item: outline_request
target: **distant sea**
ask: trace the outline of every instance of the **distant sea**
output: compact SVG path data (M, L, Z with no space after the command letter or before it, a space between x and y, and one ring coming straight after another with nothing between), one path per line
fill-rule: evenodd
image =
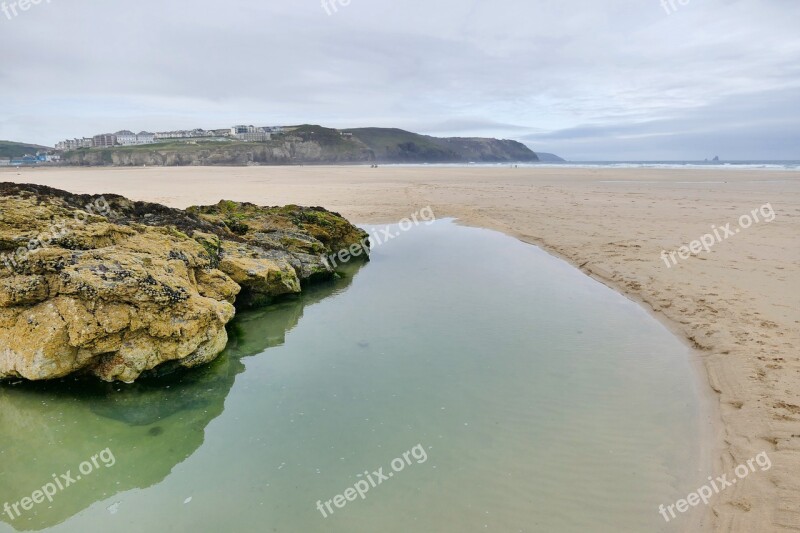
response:
M605 162L599 161L551 163L545 163L525 164L525 166L542 166L588 168L638 168L693 169L741 169L796 170L800 169L800 160L778 161L764 161L753 160L749 161L629 161Z
M515 165L522 167L563 168L585 168L589 169L606 168L642 168L665 169L731 169L754 170L762 169L767 170L786 170L793 171L800 170L800 160L772 161L750 160L746 161L629 161L597 161L521 163L479 163L457 164L403 164L390 166L432 167L460 167L469 166L492 167L507 167Z

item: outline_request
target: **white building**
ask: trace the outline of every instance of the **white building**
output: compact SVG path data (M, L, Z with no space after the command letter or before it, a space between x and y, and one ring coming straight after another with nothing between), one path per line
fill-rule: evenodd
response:
M122 130L115 133L118 145L124 146L128 146L137 144L137 138L136 134L131 131L127 130Z
M142 131L137 134L136 144L138 145L151 144L155 143L155 135L156 134L144 131Z
M55 149L61 151L69 151L76 150L82 148L91 148L93 145L93 138L85 138L79 139L75 139L68 139L64 141L57 143Z
M154 134L155 139L159 140L168 139L174 139L185 138L187 133L182 131L173 131L169 132L158 132Z
M265 142L271 140L271 134L263 132L248 132L234 135L234 138L247 142Z
M154 134L155 139L176 139L199 138L210 137L214 136L214 132L201 129L200 128L192 130L181 130L166 132L159 132Z
M270 128L241 125L238 125L231 127L231 137L247 142L262 142L269 141L271 138Z
M150 144L155 143L155 134L149 132L143 131L136 134L127 130L123 130L116 133L117 143L122 146L130 146Z

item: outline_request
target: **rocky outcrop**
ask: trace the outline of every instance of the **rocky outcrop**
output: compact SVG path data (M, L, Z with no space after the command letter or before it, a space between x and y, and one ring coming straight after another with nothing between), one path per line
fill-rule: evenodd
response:
M267 207L223 201L214 206L197 207L184 211L116 196L75 195L46 187L5 183L0 186L0 377L45 380L86 372L106 381L133 381L143 374L165 365L192 367L212 361L224 348L228 339L225 327L235 314L235 307L261 305L288 294L299 293L306 284L335 275L324 256L365 241L367 235L341 217L322 208Z
M300 323L307 308L347 288L357 274L361 264L347 265L348 274L270 308L241 312L228 326L230 338L224 354L209 364L190 370L179 369L156 379L141 379L126 387L89 378L17 383L0 387L0 419L3 428L2 471L0 478L0 503L18 501L23 488L46 481L69 465L77 465L108 446L117 460L112 469L103 467L81 480L83 490L59 492L57 505L42 505L24 518L24 526L20 526L21 519L0 512L0 521L21 531L40 531L57 526L96 502L107 500L126 491L151 487L163 481L177 465L193 455L203 444L207 426L223 412L231 390L245 368L245 359L285 343L286 334ZM54 417L70 423L58 424L58 446L53 446ZM57 409L53 407L52 397L66 397L70 401L59 401ZM48 449L31 461L31 451Z
M331 269L325 258L330 250L338 251L358 243L369 249L368 234L348 223L339 215L319 207L305 208L293 205L282 207L263 208L252 204L221 201L216 206L190 207L187 213L233 233L241 242L226 242L225 251L220 257L218 268L232 278L242 289L236 305L248 306L268 304L275 296L299 292L304 284L330 277Z

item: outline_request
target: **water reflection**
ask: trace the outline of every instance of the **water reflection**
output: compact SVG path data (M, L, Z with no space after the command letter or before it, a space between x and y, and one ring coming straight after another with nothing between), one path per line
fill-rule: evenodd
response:
M97 502L133 488L145 489L164 480L176 465L188 458L202 445L206 426L223 412L226 399L238 375L246 368L241 359L283 344L287 333L299 323L305 308L346 289L363 264L344 265L338 279L308 288L304 294L263 309L241 313L229 326L230 341L224 353L214 362L201 368L151 376L132 385L108 384L76 379L47 383L20 383L0 386L0 504L8 502L10 513L0 509L0 520L20 531L41 530L59 524ZM69 472L75 483L57 492L52 501L22 505L22 501ZM80 477L80 465L107 448L116 460L101 463L89 474Z

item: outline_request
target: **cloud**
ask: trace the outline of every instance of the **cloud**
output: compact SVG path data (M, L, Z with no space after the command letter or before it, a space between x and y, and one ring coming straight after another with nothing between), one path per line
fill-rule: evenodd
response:
M390 126L443 135L488 135L525 139L537 148L570 157L621 159L631 154L653 159L669 153L680 159L699 151L697 141L725 140L755 159L777 153L773 131L784 131L764 117L779 117L786 104L769 96L796 90L800 81L800 45L795 22L800 19L800 3L781 0L693 0L668 16L657 0L494 1L460 0L352 0L329 17L317 0L283 2L190 0L119 2L92 0L56 0L38 5L10 20L0 14L0 47L7 52L0 63L1 137L51 144L63 138L121 129L154 130L188 127L224 127L234 123L282 124L312 122L339 127ZM738 105L735 127L722 111L726 105ZM705 124L691 118L705 115Z
M546 145L564 153L571 153L573 159L594 161L608 159L607 155L613 152L618 160L673 160L677 159L700 160L718 155L726 160L760 159L788 160L797 158L800 144L800 132L797 127L800 122L800 90L788 89L753 94L730 96L710 105L676 113L670 118L638 122L614 122L602 124L581 125L563 129L527 134L522 139L531 146ZM751 156L756 151L759 157Z

